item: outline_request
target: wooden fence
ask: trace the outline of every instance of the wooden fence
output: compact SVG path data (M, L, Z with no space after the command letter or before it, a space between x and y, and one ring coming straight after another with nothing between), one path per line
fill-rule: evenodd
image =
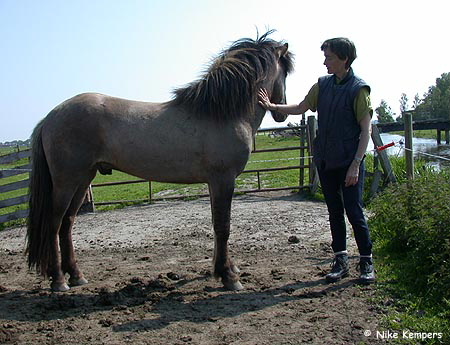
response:
M257 187L250 189L239 189L235 191L238 193L246 193L285 190L301 190L306 189L315 190L318 182L311 157L310 150L312 140L315 133L314 126L316 126L315 118L309 121L308 125L303 117L299 126L280 128L265 129L258 131L258 135L276 134L282 130L284 134L289 133L298 137L298 145L289 147L284 147L264 149L257 148L255 139L251 156L253 158L258 157L258 154L266 152L278 152L296 150L299 152L298 157L298 161L294 164L288 166L268 168L252 169L245 170L243 174L256 174ZM30 155L30 150L25 150L6 155L0 157L0 209L8 207L17 207L16 211L6 214L0 215L0 224L14 220L27 217L28 213L27 204L29 198L28 194L30 163L15 167L14 163L25 158L29 159ZM152 193L151 181L141 180L134 180L130 181L110 182L93 184L87 194L84 209L94 211L95 189L107 186L137 183L149 183L149 198L144 200L111 200L95 203L95 205L101 205L116 204L128 202L151 202L156 200L206 196L209 194L195 194L179 196L163 197L155 197ZM282 171L285 170L299 170L299 177L298 184L294 185L274 188L264 188L261 179L261 174L265 172ZM18 196L16 192L14 197L5 197L6 193L23 189L23 195ZM3 183L5 178L8 178L7 183Z
M317 172L312 160L311 147L317 128L317 122L314 116L308 116L307 122L303 115L300 125L288 127L258 130L258 135L283 133L285 135L290 133L298 138L299 142L297 146L263 149L259 149L254 141L251 159L264 152L278 152L295 150L299 151L297 164L287 166L244 170L243 174L256 174L257 188L247 189L236 189L237 193L245 193L287 190L308 190L315 194L319 183ZM5 214L0 214L0 224L18 219L27 217L28 213L27 205L29 198L28 194L30 163L15 166L14 163L30 157L30 149L0 156L0 210L9 207L15 207L15 211ZM137 183L149 183L149 195L147 199L141 200L111 200L95 203L97 205L119 204L129 202L151 202L156 200L208 196L208 194L196 194L166 197L155 197L152 192L152 182L143 180L124 181L93 184L88 191L83 209L90 211L94 210L94 202L93 189L109 186ZM298 184L274 188L263 188L261 180L261 173L284 170L299 170L299 177ZM392 172L389 160L385 151L380 151L377 158L377 166L381 165L381 169L375 168L374 172L366 175L373 177L371 188L371 194L375 194L379 187L380 181L395 182L395 177ZM377 126L372 125L372 139L375 146L383 146ZM412 134L411 124L406 127L407 136ZM14 197L5 197L11 191ZM16 193L17 190L23 190L23 193ZM3 183L7 177L7 182Z
M381 123L377 124L378 129L384 133L396 131L404 131L405 125L410 126L407 123L406 116L409 116L412 124L412 130L417 130L436 129L437 133L437 144L441 144L442 140L442 131L444 133L446 144L450 144L450 120L437 120L439 119L431 120L426 120L412 121L413 115L413 111L408 111L403 113L404 123L393 122L387 123Z
M28 193L30 164L29 162L26 164L15 166L13 164L24 159L29 159L30 155L30 150L25 150L8 154L0 157L0 167L5 166L7 168L0 168L0 181L7 181L7 183L0 183L0 195L4 196L7 193L13 192L14 196L12 197L0 198L0 209L3 209L7 207L16 207L16 211L0 215L0 224L17 219L28 217L28 210L26 204L29 199ZM23 192L16 193L17 190L23 190Z

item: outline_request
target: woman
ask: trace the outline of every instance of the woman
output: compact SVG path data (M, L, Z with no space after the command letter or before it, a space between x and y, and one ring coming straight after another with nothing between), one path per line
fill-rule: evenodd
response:
M309 110L318 113L318 133L313 145L313 158L318 170L320 182L328 209L332 240L332 248L335 256L330 273L326 275L327 282L335 282L348 275L349 269L346 237L345 212L352 226L360 255L360 283L371 283L375 280L370 233L363 211L362 195L364 180L364 157L370 137L371 119L373 112L370 101L370 87L360 78L354 74L351 65L356 57L356 50L353 42L346 38L333 38L324 42L321 47L325 57L324 63L329 75L320 78L301 103L292 105L274 104L270 102L270 97L264 89L259 90L259 102L266 110L275 110L284 114L302 114Z

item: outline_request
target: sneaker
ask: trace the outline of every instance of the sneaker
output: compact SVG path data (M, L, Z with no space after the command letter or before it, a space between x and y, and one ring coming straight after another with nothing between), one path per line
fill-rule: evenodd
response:
M376 278L375 273L373 262L371 258L361 258L359 264L360 272L359 283L364 284L369 284L375 282Z
M349 271L348 256L347 254L338 254L340 255L336 255L334 259L332 264L332 268L330 273L326 275L326 279L327 283L331 283L336 282L343 278L348 276Z

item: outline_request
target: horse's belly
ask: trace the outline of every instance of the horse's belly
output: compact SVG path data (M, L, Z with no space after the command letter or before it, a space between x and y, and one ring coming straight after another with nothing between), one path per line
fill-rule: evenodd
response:
M120 170L143 179L160 182L181 183L206 183L210 181L212 176L216 176L222 174L228 174L238 175L243 169L248 159L248 152L229 152L227 148L222 148L222 151L213 152L194 150L185 147L181 148L179 147L172 150L151 150L152 152L137 154L135 153L140 150L134 150L128 154L122 154L120 162L117 162L116 169Z
M201 163L201 159L195 157L199 155L192 154L190 157L183 155L179 155L173 152L167 152L164 154L159 150L159 154L143 154L136 156L135 154L125 155L114 164L114 168L132 175L139 177L143 179L161 182L184 183L194 183L207 182L209 169L206 165Z

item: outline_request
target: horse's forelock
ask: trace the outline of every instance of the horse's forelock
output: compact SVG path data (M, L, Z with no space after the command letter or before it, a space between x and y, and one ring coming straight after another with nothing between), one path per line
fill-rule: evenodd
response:
M261 80L265 79L268 72L278 61L273 51L282 44L266 37L272 32L268 32L256 40L248 39L241 39L235 42L215 59L201 78L187 86L174 91L175 97L172 103L185 107L201 116L213 117L218 121L240 116L246 112L253 112L256 101L256 92ZM287 73L291 72L293 68L292 54L288 53L281 57L280 62Z

